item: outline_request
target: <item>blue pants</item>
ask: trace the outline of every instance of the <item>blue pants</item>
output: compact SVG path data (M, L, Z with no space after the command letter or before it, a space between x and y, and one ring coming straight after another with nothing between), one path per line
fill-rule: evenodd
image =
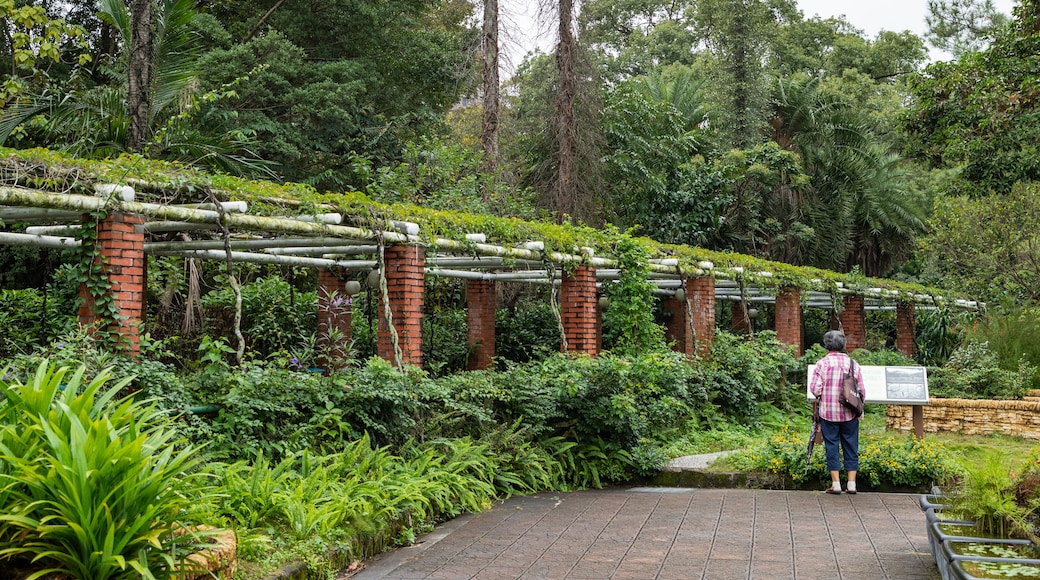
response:
M822 418L820 424L822 436L825 444L827 471L840 471L838 446L840 441L845 471L859 471L858 449L859 419L843 422L831 422Z

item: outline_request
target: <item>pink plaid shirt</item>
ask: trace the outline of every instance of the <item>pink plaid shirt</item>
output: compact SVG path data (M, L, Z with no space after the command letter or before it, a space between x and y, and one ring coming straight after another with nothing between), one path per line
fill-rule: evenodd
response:
M847 354L839 352L830 352L817 362L810 385L810 390L819 401L819 407L820 417L832 422L844 422L854 419L854 413L843 406L840 402L843 376L848 372L851 359ZM855 372L861 396L865 397L865 390L860 365L856 364Z

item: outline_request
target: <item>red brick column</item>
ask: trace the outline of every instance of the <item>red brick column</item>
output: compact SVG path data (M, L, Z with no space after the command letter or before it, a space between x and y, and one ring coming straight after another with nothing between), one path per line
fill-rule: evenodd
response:
M796 357L804 355L803 336L803 322L800 301L800 288L786 287L780 290L775 303L775 330L777 334L777 339L786 344L796 347Z
M672 295L662 299L662 310L672 313L667 319L665 326L666 340L673 342L673 350L684 354L690 358L694 355L694 341L688 336L690 326L687 322L688 297L685 304Z
M862 296L845 296L843 299L844 305L844 309L840 316L842 328L846 338L846 351L850 353L857 349L866 347L866 326L864 304L864 300Z
M385 276L387 285L387 293L394 326L398 336L398 343L402 352L402 362L418 366L422 365L421 328L424 300L424 269L425 249L418 246L395 245L386 247L384 251ZM385 313L383 298L377 291L376 295L379 305L378 356L386 360L394 362L395 356L394 349Z
M322 357L318 362L326 367L334 366L348 357L351 338L351 326L353 297L346 292L347 272L325 268L320 268L318 276L318 344Z
M467 369L473 370L493 369L493 358L495 354L495 332L496 294L494 281L486 280L466 280L468 335L468 347L469 353Z
M147 259L144 253L143 217L114 212L97 225L97 249L102 262L102 267L108 277L115 306L119 313L120 320L113 321L107 329L117 333L124 342L124 348L129 354L136 355L140 349L139 329L144 312ZM95 304L85 285L81 285L79 293L81 298L78 313L79 324L94 328L98 322Z
M731 304L731 329L734 334L749 334L751 329L745 316L744 309L744 301L733 301Z
M916 327L915 304L906 302L900 302L897 306L896 329L896 347L897 351L909 358L913 359L916 355L916 347L915 343Z
M579 352L594 355L598 354L599 340L597 333L597 309L595 268L585 265L575 267L572 273L564 272L562 276L560 298L561 314L567 347L566 352Z
M686 282L688 307L691 313L693 330L694 351L698 357L709 359L714 338L715 326L715 286L714 279L710 277L688 278Z

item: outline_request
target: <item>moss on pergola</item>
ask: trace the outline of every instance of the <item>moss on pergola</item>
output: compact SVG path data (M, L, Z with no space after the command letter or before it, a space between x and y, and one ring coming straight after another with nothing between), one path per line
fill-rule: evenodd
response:
M343 215L344 225L375 231L393 231L393 221L411 222L419 225L418 241L436 249L450 242L444 249L459 254L474 244L466 239L466 234L484 234L488 244L507 247L532 241L544 242L545 252L561 255L588 255L609 258L621 232L611 227L600 229L574 224L560 224L454 211L435 210L411 204L388 204L377 202L359 192L319 192L309 185L244 179L223 175L216 175L175 163L150 160L132 154L98 161L73 158L47 149L17 150L0 148L4 185L58 193L91 193L96 183L113 183L133 186L139 202L166 204L199 203L209 201L209 191L222 201L247 201L253 216L305 216L334 212ZM973 305L969 297L922 285L779 263L741 254L715 251L683 245L664 244L642 236L634 239L645 248L651 260L676 259L676 275L700 275L710 272L715 278L737 280L762 288L793 287L830 294L871 294L889 302L921 302L925 299L940 303L961 300Z

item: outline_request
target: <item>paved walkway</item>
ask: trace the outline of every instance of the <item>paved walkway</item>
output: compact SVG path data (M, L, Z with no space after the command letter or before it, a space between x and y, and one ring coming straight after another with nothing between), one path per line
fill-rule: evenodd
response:
M512 498L483 513L465 516L442 525L412 546L389 553L369 563L355 580L408 579L705 579L709 580L750 579L859 579L928 580L940 578L927 543L924 516L918 506L916 495L868 493L836 496L818 492L668 488L622 488Z

